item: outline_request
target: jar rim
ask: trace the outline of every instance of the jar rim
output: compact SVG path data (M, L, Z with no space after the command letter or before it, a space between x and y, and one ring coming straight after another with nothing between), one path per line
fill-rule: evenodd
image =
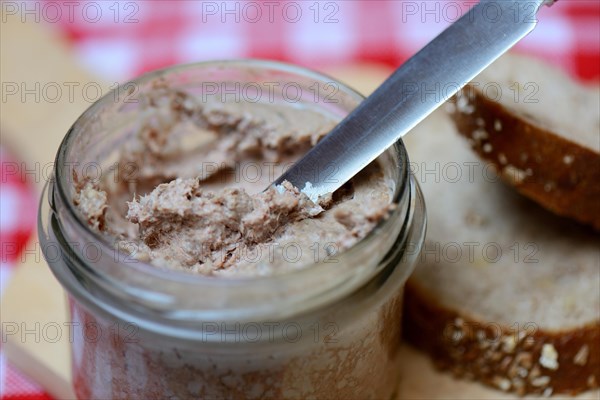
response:
M225 66L230 67L251 67L270 68L302 75L306 77L320 80L329 79L338 83L343 91L362 101L365 97L350 87L325 74L320 73L307 68L279 61L252 59L238 59L234 60L221 60L182 64L153 71L144 74L130 82L136 84L140 84L169 74L196 68ZM144 272L157 272L158 277L171 279L175 277L189 281L189 279L198 279L198 282L204 282L208 280L233 281L239 280L247 283L256 279L261 280L302 272L315 266L316 264L305 265L301 268L280 274L221 278L175 270L165 270L158 268L147 262L136 262L135 265L140 265ZM55 168L54 172L57 192L63 204L81 227L87 231L104 246L110 247L111 245L107 240L106 236L90 228L88 223L83 218L67 195L65 176L58 176L59 169ZM55 165L64 165L65 150L73 139L78 123L97 107L107 101L116 98L114 92L117 88L105 95L81 114L68 131L60 145L60 149L56 156ZM372 240L376 231L380 230L382 225L389 223L393 218L387 218L381 220L364 238L339 254L339 255L358 252L363 242ZM396 185L391 203L399 203L403 194L403 187L407 182L407 175L403 174L402 185ZM405 147L400 139L394 145L397 151L405 153Z
M195 285L216 288L244 288L248 286L259 285L266 287L281 285L294 280L302 280L327 268L332 268L321 263L308 263L297 269L288 270L284 273L263 276L223 277L206 276L182 271L160 269L148 262L122 263L129 271L143 274L150 279L177 284ZM68 148L78 133L76 128L89 116L116 98L122 99L126 88L122 85L106 95L91 106L74 122L61 144L55 160L55 181L50 196L58 196L53 200L63 206L69 219L74 221L77 229L101 246L101 251L117 251L105 235L92 229L70 199L68 193L68 179L62 171L61 166L65 164ZM382 220L359 241L347 249L335 255L341 263L353 260L378 240L380 232L390 232L395 229L400 233L400 228L393 228L394 224L402 225L409 219L410 207L407 203L411 193L410 177L408 165L408 156L402 140L398 140L384 155L395 155L400 162L394 166L398 171L398 178L395 184L391 202L400 205L391 211L388 217ZM353 89L333 78L306 68L276 61L251 59L235 60L209 61L180 65L150 72L130 81L141 86L158 78L167 78L176 73L215 67L248 69L253 68L288 73L317 82L334 82L339 85L339 90L358 102L365 98ZM360 271L358 267L353 275L340 280L342 287L334 289L340 293L359 279L366 280L375 274L376 270ZM122 284L104 271L90 270L90 275L96 280L109 282L104 287ZM124 91L120 93L115 98L115 91ZM378 254L382 260L385 254Z

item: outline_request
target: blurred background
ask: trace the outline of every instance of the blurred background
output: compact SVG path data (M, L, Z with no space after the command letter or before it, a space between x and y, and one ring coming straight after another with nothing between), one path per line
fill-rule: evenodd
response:
M468 0L386 1L363 0L327 1L306 0L296 1L9 1L1 1L0 72L2 82L0 163L1 167L0 226L2 251L0 267L1 289L5 290L13 274L33 258L40 263L34 231L39 193L51 172L53 159L61 139L79 114L101 96L117 85L148 71L181 63L234 58L261 58L285 61L327 72L366 93L403 62L477 2ZM561 0L554 6L539 12L540 23L534 32L516 46L516 51L532 54L560 67L576 78L590 84L597 84L600 78L600 2L596 0ZM0 392L3 399L48 399L43 374L31 379L22 372L30 366L18 354L7 361L4 338L0 346Z
M69 42L76 58L93 73L104 79L122 81L148 71L174 64L226 58L266 58L286 61L318 69L335 65L359 62L374 62L396 67L423 46L477 1L372 1L305 1L110 1L82 3L69 9L53 5L54 1L42 2L38 7L43 19L51 23L48 28L57 30L60 36ZM537 54L586 79L593 80L598 78L600 60L598 56L599 18L599 2L566 0L558 3L556 7L543 9L538 17L543 21L529 37L516 46L519 51Z

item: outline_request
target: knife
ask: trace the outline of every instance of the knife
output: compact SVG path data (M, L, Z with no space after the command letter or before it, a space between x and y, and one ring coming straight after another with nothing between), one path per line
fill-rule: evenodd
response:
M288 181L300 189L315 201L321 196L335 191L381 154L505 52L534 29L537 23L536 15L543 5L551 5L558 0L482 0L395 71L374 93L367 98L304 156L282 175L273 182L271 186Z

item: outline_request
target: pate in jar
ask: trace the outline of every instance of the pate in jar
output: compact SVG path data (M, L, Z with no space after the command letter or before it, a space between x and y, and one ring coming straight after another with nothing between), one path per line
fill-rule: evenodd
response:
M264 190L274 179L312 147L363 100L360 95L336 81L313 72L285 64L248 60L192 64L154 72L131 82L93 104L71 127L57 153L54 176L40 205L40 234L43 249L60 248L60 257L46 255L51 269L67 292L75 335L72 345L73 382L79 399L393 399L398 381L402 291L423 242L425 222L423 198L410 173L406 151L401 140L334 193L314 201L288 183ZM335 179L335 164L318 172Z

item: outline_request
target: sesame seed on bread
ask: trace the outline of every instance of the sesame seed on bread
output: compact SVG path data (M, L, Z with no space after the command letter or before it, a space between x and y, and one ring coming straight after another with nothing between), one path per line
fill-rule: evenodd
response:
M447 115L439 110L421 123L406 139L412 169L423 190L427 206L428 233L416 270L407 283L403 327L407 340L429 354L437 366L458 376L475 380L503 391L521 395L573 394L597 388L600 380L600 236L592 229L553 214L517 193L498 178L494 166L478 159L465 140L456 133L456 128Z
M430 360L421 352L408 345L403 345L400 350L400 356L402 360L398 393L396 399L426 400L512 400L516 397L511 393L503 393L475 382L455 379L450 375L434 368ZM558 395L551 396L553 400L597 400L600 395L600 390L592 390L576 396ZM539 399L545 397L537 395L529 395L526 399Z
M452 105L452 116L460 133L468 139L471 145L481 158L491 163L498 169L503 180L515 187L518 191L556 214L569 217L600 230L600 88L596 86L586 86L574 81L563 72L538 60L520 55L509 53L500 58L457 94Z

